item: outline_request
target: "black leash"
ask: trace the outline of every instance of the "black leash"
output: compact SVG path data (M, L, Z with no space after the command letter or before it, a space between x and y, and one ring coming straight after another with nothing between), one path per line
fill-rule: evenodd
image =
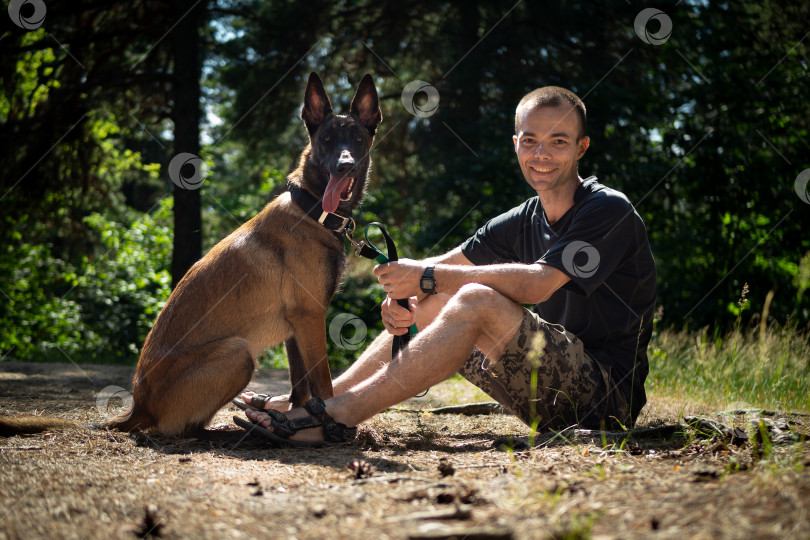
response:
M356 254L375 261L382 264L390 262L394 262L398 260L398 253L395 243L386 229L384 225L378 222L373 222L366 226L364 233L364 239L357 243L351 236L352 231L347 228L345 232L348 239L356 248ZM406 347L412 336L416 334L418 330L415 324L410 327L408 333L394 337L392 347L392 360L399 352ZM383 236L386 244L387 256L369 240L368 235L369 228L373 226L377 227ZM402 307L409 310L408 299L396 299L397 303Z
M351 228L347 227L344 232L350 243L354 246L356 254L375 261L381 264L398 261L398 255L395 243L384 226L378 222L373 222L367 225L364 231L364 239L359 242L355 241L352 236L354 229L354 222L352 221ZM409 328L409 332L405 334L393 336L392 349L391 356L392 360L396 357L398 353L406 347L412 337L417 334L418 330L415 324ZM371 226L376 226L380 231L385 239L387 255L382 253L368 238L368 231ZM397 304L409 310L408 299L397 299ZM428 393L429 388L422 393L416 395L413 397L423 397Z

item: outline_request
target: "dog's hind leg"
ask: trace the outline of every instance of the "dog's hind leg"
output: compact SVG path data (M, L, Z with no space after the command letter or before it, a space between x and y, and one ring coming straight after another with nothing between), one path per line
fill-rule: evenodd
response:
M153 383L149 407L157 421L158 432L168 435L179 435L193 432L205 426L217 411L247 386L255 369L255 362L249 350L247 341L239 337L229 337L206 344L197 348L176 353L164 360L168 368L157 384Z

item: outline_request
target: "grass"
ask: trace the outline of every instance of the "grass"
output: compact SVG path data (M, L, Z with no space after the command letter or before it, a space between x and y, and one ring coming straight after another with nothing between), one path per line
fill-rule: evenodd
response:
M667 395L680 395L684 393L706 401L722 403L729 407L738 408L755 407L810 412L810 334L794 326L761 325L751 328L743 328L739 326L725 335L711 335L706 328L702 332L665 330L655 334L649 346L650 372L647 381L647 388L654 392Z
M726 405L730 408L768 408L792 411L810 411L810 323L801 328L792 317L787 324L769 323L769 311L775 295L773 289L767 293L762 312L754 315L746 328L742 324L743 313L749 308L749 287L746 283L737 302L728 306L736 315L736 326L723 336L716 329L712 336L706 328L699 332L666 330L659 333L655 330L648 351L650 362L650 372L647 382L648 389L671 395L686 393L693 397ZM659 312L654 320L654 327L660 317ZM800 296L806 286L799 290Z

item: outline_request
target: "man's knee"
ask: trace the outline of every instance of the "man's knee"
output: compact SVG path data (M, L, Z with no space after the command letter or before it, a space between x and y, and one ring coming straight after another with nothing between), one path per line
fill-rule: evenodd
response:
M487 286L476 283L470 283L462 286L453 298L457 302L461 304L465 307L472 308L490 309L504 306L508 303L515 303L497 291Z
M490 317L498 317L504 310L517 304L497 291L487 286L475 283L470 283L461 287L453 297L451 303L457 313L462 315L466 315L479 320L486 319Z

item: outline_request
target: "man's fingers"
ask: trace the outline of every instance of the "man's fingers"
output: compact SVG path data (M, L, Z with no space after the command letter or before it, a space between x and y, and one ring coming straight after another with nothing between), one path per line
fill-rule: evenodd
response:
M392 298L389 307L389 311L392 316L398 319L406 319L410 317L411 312L407 309L399 305L396 300Z
M383 263L374 267L373 272L378 277L387 273L390 271L390 263Z
M385 304L381 313L383 322L386 327L397 328L406 328L415 323L412 312L400 306L394 301L389 299Z
M381 307L381 311L382 321L387 331L393 335L403 335L409 331L409 327L415 323L414 313L399 305L396 300L389 295L383 303ZM416 300L411 297L411 301ZM415 307L415 301L412 305Z
M408 316L409 317L395 317L390 320L389 324L398 328L409 327L413 322L412 317Z
M386 325L386 329L390 335L403 335L408 332L408 328L399 328L391 327L390 325Z

